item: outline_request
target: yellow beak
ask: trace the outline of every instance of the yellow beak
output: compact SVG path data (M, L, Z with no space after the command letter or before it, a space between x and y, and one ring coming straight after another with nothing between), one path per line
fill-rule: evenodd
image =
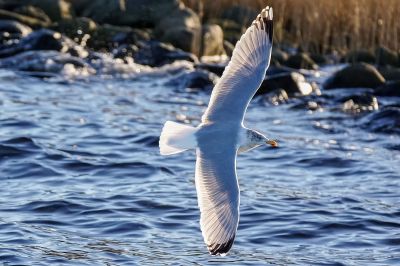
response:
M265 142L275 148L278 147L278 142L274 140L269 140Z

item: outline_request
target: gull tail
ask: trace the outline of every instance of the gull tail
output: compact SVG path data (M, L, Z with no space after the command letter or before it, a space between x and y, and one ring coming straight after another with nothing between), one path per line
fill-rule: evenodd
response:
M182 152L186 150L196 148L197 144L195 133L197 132L197 129L194 127L174 122L168 120L164 125L161 134L159 142L160 152L161 155L170 155Z

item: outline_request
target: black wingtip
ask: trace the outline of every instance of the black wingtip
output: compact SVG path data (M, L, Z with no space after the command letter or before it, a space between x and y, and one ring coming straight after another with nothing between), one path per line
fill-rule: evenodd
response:
M216 255L226 255L232 247L234 240L235 237L233 237L225 243L219 244L215 244L207 245L210 254L215 256Z
M268 22L267 20L266 27L266 31L267 31L270 42L272 43L273 37L273 20L269 20Z
M268 35L269 41L272 42L273 38L273 14L272 7L268 7L264 9L263 9L259 15L257 17L253 23L254 26L258 29L264 30Z

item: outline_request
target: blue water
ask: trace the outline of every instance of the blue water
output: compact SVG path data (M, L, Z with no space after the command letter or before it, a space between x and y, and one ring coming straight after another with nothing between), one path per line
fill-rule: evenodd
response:
M160 157L158 150L158 137L164 121L173 120L196 125L208 102L209 91L187 91L165 85L177 72L161 71L127 77L92 76L82 79L58 78L40 79L2 69L0 76L0 265L400 265L400 138L398 134L375 132L364 126L369 114L355 115L341 111L338 104L327 93L319 110L311 111L304 107L313 97L292 100L288 103L275 106L265 97L254 99L247 113L247 125L263 132L280 142L280 149L260 148L239 156L237 164L241 194L240 221L236 242L227 257L210 257L201 236L194 180L195 152L191 151L168 157ZM330 94L339 95L345 92L337 91Z

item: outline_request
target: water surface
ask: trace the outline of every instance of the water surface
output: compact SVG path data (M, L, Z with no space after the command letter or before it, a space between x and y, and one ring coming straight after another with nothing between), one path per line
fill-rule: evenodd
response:
M313 97L292 100L288 103L275 106L265 97L254 98L246 117L247 125L259 130L280 141L280 149L263 147L239 156L237 164L241 194L241 216L236 241L230 254L225 257L210 257L201 237L194 179L195 152L191 151L168 157L160 157L158 150L158 138L163 124L167 119L197 125L208 101L210 91L187 91L166 85L178 72L165 70L129 77L92 76L85 79L54 78L40 79L6 70L0 70L0 260L5 265L400 265L400 140L397 134L371 131L365 124L368 114L356 115L342 112L335 101L345 91L327 93L320 108L312 112L304 107Z

